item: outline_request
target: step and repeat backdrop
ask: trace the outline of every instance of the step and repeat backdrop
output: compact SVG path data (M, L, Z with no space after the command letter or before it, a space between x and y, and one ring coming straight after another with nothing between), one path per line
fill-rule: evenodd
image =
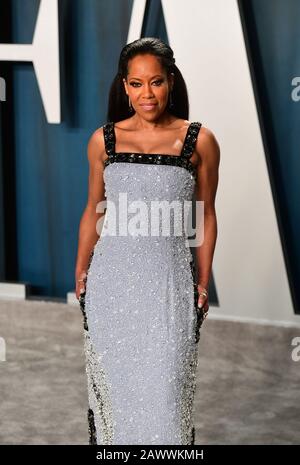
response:
M173 48L177 64L187 84L190 102L189 121L200 121L215 133L221 148L220 176L216 204L218 223L218 236L213 266L211 310L215 316L296 323L300 320L300 247L298 239L300 228L300 182L299 129L300 113L300 56L298 42L300 2L293 0L243 0L164 0L159 1L127 0L0 0L0 282L29 283L33 297L65 299L67 293L74 290L74 276L79 222L87 200L88 176L87 141L94 130L106 122L109 89L116 72L119 54L124 45L140 37L158 36Z

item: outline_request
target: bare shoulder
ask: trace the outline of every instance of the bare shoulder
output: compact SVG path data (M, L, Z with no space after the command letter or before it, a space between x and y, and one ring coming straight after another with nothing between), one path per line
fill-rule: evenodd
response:
M134 120L132 120L132 117L130 117L123 120L118 121L114 123L114 127L118 129L125 130L131 130L135 129Z
M88 141L88 146L89 144L94 145L98 145L99 147L100 148L105 149L104 138L104 130L102 125L101 127L97 128L90 136L89 140Z
M103 163L105 159L106 152L105 150L104 135L103 126L99 127L101 128L98 128L90 135L87 146L88 158L91 161L98 161Z
M211 164L219 164L220 156L220 147L217 139L213 131L207 127L202 125L200 129L196 144L195 150L199 158L199 162L207 162Z

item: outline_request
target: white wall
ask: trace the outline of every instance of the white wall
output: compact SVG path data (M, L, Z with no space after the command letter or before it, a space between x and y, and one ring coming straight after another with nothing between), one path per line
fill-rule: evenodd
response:
M215 133L221 147L220 177L216 203L218 222L218 236L214 259L213 270L220 306L210 309L210 317L217 316L226 318L268 320L273 322L300 323L300 316L294 314L272 196L263 146L237 3L235 0L162 0L170 47L174 50L176 61L187 82L191 107L190 120L198 120Z

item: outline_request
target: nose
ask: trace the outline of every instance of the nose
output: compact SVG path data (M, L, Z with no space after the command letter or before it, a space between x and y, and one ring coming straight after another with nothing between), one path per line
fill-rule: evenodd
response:
M154 95L150 84L145 84L143 95L144 98L154 97L152 96Z

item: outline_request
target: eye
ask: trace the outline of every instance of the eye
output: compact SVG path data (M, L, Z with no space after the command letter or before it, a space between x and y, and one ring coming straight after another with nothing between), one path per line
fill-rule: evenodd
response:
M158 83L159 86L163 81L161 78L160 80L153 81L155 82L153 83Z
M132 87L136 87L140 86L140 83L136 82L132 81L134 82L130 82L130 84ZM153 81L153 84L160 85L163 81L162 79L158 79L160 80Z

